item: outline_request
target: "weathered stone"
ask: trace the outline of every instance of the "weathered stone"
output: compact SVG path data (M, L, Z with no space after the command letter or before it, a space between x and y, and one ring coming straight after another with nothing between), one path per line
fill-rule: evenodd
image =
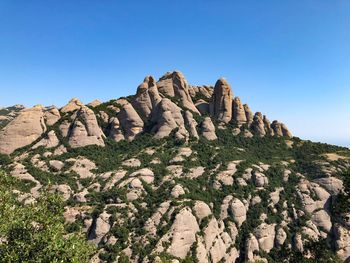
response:
M29 109L22 110L19 115L0 131L0 153L6 154L10 154L17 149L21 148L28 145L32 143L36 140L46 131L46 127L44 121L44 114L42 106L36 106Z
M240 98L239 97L235 97L233 101L233 121L239 125L240 125L247 122L247 118L246 113L244 107L241 102Z
M214 88L214 92L210 104L210 111L211 115L215 117L216 119L225 123L227 123L231 121L232 117L232 104L233 94L230 86L227 81L223 78L220 78L216 83Z
M122 108L122 109L118 115L118 118L120 122L121 126L125 132L125 138L129 141L133 140L139 134L143 131L144 123L136 111L131 104L125 104Z
M51 126L55 124L60 118L61 117L60 114L59 110L54 106L52 106L44 111L44 117L47 126Z
M217 138L215 131L215 127L210 118L211 117L206 117L202 123L202 127L201 125L202 131L202 135L208 140L216 140Z
M71 112L77 110L78 110L82 107L84 106L82 102L80 102L80 100L76 98L74 98L70 100L68 104L60 109L61 114L62 113L66 113Z
M104 140L105 136L102 131L98 124L96 117L93 111L84 105L77 113L77 116L75 120L68 135L68 142L72 148L83 147L89 145L95 145L104 146Z

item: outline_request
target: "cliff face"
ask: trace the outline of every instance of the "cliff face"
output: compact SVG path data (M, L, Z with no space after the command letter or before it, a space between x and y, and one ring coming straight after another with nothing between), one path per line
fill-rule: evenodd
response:
M106 102L94 101L86 105L75 98L62 108L37 106L29 109L19 108L11 114L3 109L7 121L0 130L0 153L10 155L11 163L0 163L0 168L8 171L8 176L16 177L24 183L30 181L33 187L29 189L22 187L18 193L20 199L27 203L33 202L44 189L61 194L66 203L65 218L67 226L80 226L90 241L98 246L99 251L92 262L117 262L123 256L134 262L180 262L185 259L200 262L240 262L261 260L265 262L293 261L307 256L316 261L321 250L313 249L322 246L325 257L338 255L344 262L350 258L350 210L343 209L339 212L337 200L343 200L350 192L346 178L350 167L350 153L348 149L304 141L294 137L283 123L271 121L259 111L255 113L235 95L226 80L221 78L212 86L191 86L180 71L167 73L158 80L148 75L139 86L135 95Z

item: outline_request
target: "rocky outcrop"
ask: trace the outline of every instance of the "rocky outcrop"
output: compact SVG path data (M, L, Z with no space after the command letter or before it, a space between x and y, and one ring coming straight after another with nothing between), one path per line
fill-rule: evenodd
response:
M44 118L47 126L51 126L53 125L61 118L59 110L56 107L52 106L44 111Z
M105 211L102 213L101 213L92 226L92 228L89 232L89 240L90 240L95 244L99 244L102 240L104 236L108 233L111 227L109 223L109 221L110 215Z
M70 100L68 104L60 109L60 112L63 113L74 112L72 111L78 110L83 106L84 106L82 102L78 99L76 98L74 98Z
M239 200L240 199L235 198L231 201L230 208L230 209L233 219L236 223L239 228L246 219L247 210L243 203Z
M169 99L163 98L156 108L153 117L152 115L152 120L155 124L152 130L155 134L154 138L158 139L163 138L169 136L174 129L178 129L175 135L179 139L183 139L188 138L188 131L184 128L185 124L181 108L179 107Z
M21 148L28 145L32 143L40 137L46 130L46 126L44 120L44 114L43 107L39 105L29 109L22 110L19 115L0 131L0 153L10 154L17 149Z
M197 130L197 126L198 124L193 117L193 115L190 111L186 111L185 114L185 123L189 128L190 136L194 137L194 138L198 139L199 137Z
M99 126L95 115L93 111L84 105L77 113L76 117L68 134L68 141L71 147L75 148L79 147L83 147L89 145L95 145L104 146L104 140L103 140L105 136Z
M163 242L170 242L170 244L166 251L166 252L175 257L183 259L186 257L195 241L196 241L196 233L200 230L197 222L195 217L189 208L185 207L176 215L174 222L171 227L168 233L159 240L157 252L161 252L164 251L164 247L162 245Z
M334 229L334 233L336 238L335 246L337 255L346 262L348 262L350 259L350 230L338 224L337 224Z
M202 115L209 114L210 110L210 107L208 102L204 100L201 99L199 100L195 103L195 105L198 110Z
M262 115L260 112L256 112L258 113L255 113L252 124L251 123L251 128L255 134L262 137L266 135L265 127Z
M247 122L247 119L246 112L243 105L242 105L241 101L239 97L235 97L233 101L233 120L236 124L240 125Z
M150 117L152 110L160 101L161 100L161 96L159 95L155 80L152 76L147 76L144 80L142 84L139 85L135 98L132 103L132 104L136 111L140 114L141 118L145 121Z
M183 107L199 114L199 112L193 103L192 99L190 95L189 86L185 78L182 73L178 71L173 71L175 72L169 72L167 73L162 77L160 79L157 83L157 86L160 92L168 96L178 98Z
M124 140L125 138L123 134L123 132L120 126L120 123L117 117L112 117L114 118L111 118L110 122L109 126L110 125L109 137L116 142L118 142Z
M210 103L210 114L220 121L226 123L230 122L232 118L232 106L233 94L231 88L231 87L228 83L224 78L220 78L216 83L214 88L214 92Z
M121 126L125 132L124 134L125 138L129 141L133 140L139 134L143 131L144 123L143 121L136 111L132 105L128 103L123 106L121 111L120 112L117 116L121 125Z
M202 123L201 128L202 129L202 133L203 137L210 141L212 140L216 140L217 138L215 131L215 127L210 118L211 117L206 117Z
M249 104L245 104L243 105L246 117L246 119L249 126L253 121L254 115L251 110L249 106L247 105Z
M59 145L59 141L56 135L55 131L52 130L46 134L46 136L33 146L32 149L35 149L42 146L46 148L51 148L55 147Z

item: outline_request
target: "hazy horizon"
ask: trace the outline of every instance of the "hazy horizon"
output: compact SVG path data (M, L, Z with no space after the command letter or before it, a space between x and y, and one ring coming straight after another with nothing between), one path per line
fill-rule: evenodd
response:
M277 119L286 124L294 135L302 138L350 147L350 33L350 2L344 0L328 1L307 0L302 2L269 0L263 2L255 0L248 3L244 1L188 1L180 0L170 5L164 1L101 2L93 1L69 1L51 2L6 0L0 2L0 88L1 92L0 107L23 104L28 107L38 104L63 106L73 97L78 97L84 104L98 98L103 101L133 94L146 75L152 75L158 78L168 71L176 69L182 71L191 85L207 84L212 86L219 77L226 77L232 87L234 94L250 105L253 111L260 111L271 120Z

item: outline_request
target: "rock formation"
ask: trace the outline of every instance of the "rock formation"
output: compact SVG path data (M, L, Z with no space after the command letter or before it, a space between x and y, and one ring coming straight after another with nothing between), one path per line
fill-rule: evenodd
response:
M231 87L228 83L224 78L220 78L216 83L214 88L214 92L210 103L210 114L215 118L220 121L226 123L230 122L232 118L232 106L233 94L231 88Z
M28 145L32 143L39 138L46 131L46 127L44 119L44 112L42 106L35 106L35 107L21 111L19 115L0 131L0 153L10 154L17 149Z

